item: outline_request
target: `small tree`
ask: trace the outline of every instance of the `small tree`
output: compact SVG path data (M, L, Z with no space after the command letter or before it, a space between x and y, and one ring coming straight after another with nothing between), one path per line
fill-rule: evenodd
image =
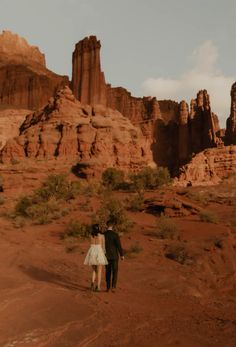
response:
M102 177L102 181L103 185L112 190L119 188L119 186L123 183L124 179L124 172L115 168L108 168L103 172Z

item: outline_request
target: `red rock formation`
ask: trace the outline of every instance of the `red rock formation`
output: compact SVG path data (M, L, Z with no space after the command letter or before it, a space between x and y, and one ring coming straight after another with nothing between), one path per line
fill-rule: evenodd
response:
M104 74L101 70L100 57L100 48L101 46L100 41L97 40L95 36L91 36L88 38L86 38L76 44L72 59L73 68L72 75L72 88L73 92L77 99L83 103L92 105L99 104L106 105L106 87Z
M43 109L28 116L20 129L20 135L13 140L8 141L1 153L1 158L3 162L14 159L27 158L53 159L62 160L69 160L79 164L81 172L87 176L93 176L98 174L108 167L118 167L126 171L133 170L137 170L149 164L153 164L149 140L144 136L139 128L132 125L130 121L118 112L100 105L92 107L87 105L83 105L76 100L69 88L65 88L57 94L56 98L51 98L50 103Z
M0 110L0 150L2 149L8 140L15 137L19 135L19 129L22 123L24 122L26 115L30 113L30 111L28 110L20 109L22 110L10 109L3 109L5 110Z
M231 111L230 116L227 120L226 132L225 137L226 144L236 144L236 82L232 85L231 92Z
M216 137L215 122L216 116L212 114L210 105L210 101L209 96L206 90L202 90L198 92L196 99L191 101L190 119L191 133L192 152L197 153L203 149L212 147L216 145Z
M199 91L196 99L191 102L191 111L189 116L188 105L184 102L179 103L169 100L156 101L156 98L147 97L139 98L134 97L125 89L121 87L115 88L110 85L105 83L104 73L101 71L100 52L101 45L94 35L79 42L76 46L73 55L72 88L75 95L80 101L93 105L97 103L117 110L130 119L134 125L139 125L142 130L144 135L149 137L152 142L153 157L158 165L167 166L172 169L186 162L190 158L192 153L197 153L203 149L215 146L217 142L215 132L219 130L219 125L217 116L211 112L209 97L206 90Z
M68 77L57 75L46 68L44 55L39 50L37 47L29 45L26 40L5 30L0 37L0 105L9 105L29 109L36 109L45 105L50 97L55 94L56 91L65 85L69 84Z
M185 101L181 101L179 107L179 116L178 125L179 123L178 132L178 158L181 163L186 161L189 156L190 152L191 145L190 141L189 122L189 112L188 105Z
M175 185L179 186L194 185L198 186L201 185L205 185L216 184L220 182L222 178L226 177L231 174L236 172L236 146L224 146L220 148L213 148L202 151L192 158L191 162L182 167L180 170L179 178L175 180Z

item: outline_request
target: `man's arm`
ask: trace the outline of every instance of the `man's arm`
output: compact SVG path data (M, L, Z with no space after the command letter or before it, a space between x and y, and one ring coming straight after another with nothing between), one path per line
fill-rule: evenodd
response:
M118 234L116 234L116 239L115 237L116 245L116 246L120 255L120 256L123 260L124 256L124 253L121 245L120 238Z

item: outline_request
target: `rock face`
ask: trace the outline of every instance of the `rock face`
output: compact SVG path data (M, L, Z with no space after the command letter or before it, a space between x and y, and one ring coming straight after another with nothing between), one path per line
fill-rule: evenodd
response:
M0 110L0 150L3 148L8 140L13 138L19 135L19 129L22 123L24 122L26 115L30 113L30 112L31 111L22 109L18 110L14 109L3 109L5 110Z
M4 31L0 36L0 105L8 105L15 106L27 109L36 109L45 105L50 97L55 94L56 91L69 83L68 77L57 75L46 68L45 59L44 55L39 50L37 47L29 45L26 40L8 31Z
M82 105L73 95L70 89L66 87L57 94L55 98L51 98L50 103L43 109L28 116L20 129L20 135L13 140L8 141L1 153L2 161L5 162L13 159L28 158L67 160L73 161L78 164L81 173L87 176L93 176L98 174L108 167L118 167L125 171L130 170L137 170L144 166L153 164L149 141L142 133L140 129L131 124L129 120L118 112L100 105L92 107L87 105Z
M236 144L236 82L232 85L231 92L231 111L230 116L227 120L226 132L225 136L225 140L227 144Z
M110 84L106 84L104 74L101 69L100 56L100 51L101 45L95 36L91 36L77 43L73 56L72 89L75 95L82 103L95 104L100 104L117 110L130 120L135 125L140 127L144 135L149 137L152 144L152 150L154 159L157 164L163 166L168 166L172 171L189 160L192 154L202 151L203 149L216 146L217 142L216 133L219 129L218 117L211 111L209 96L206 90L199 91L196 99L192 100L190 108L190 112L187 104L184 100L180 104L170 100L157 101L156 98L148 97L138 98L134 97L125 89L120 87L114 88Z
M185 165L181 168L178 180L176 180L175 184L180 186L193 185L205 185L216 184L220 182L222 178L236 172L236 146L232 145L233 146L224 146L221 148L214 148L205 150L193 157L190 163Z
M202 90L198 92L196 99L191 101L190 120L191 128L191 132L192 152L197 153L203 149L215 146L216 142L215 115L212 114L210 104L210 99L208 94L206 90Z

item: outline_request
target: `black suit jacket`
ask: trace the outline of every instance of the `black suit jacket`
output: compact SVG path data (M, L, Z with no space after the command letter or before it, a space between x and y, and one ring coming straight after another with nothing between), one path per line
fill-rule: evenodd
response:
M104 234L105 238L105 242L106 254L107 259L110 260L118 259L120 254L120 256L123 256L124 254L120 240L119 235L112 230L107 230Z

